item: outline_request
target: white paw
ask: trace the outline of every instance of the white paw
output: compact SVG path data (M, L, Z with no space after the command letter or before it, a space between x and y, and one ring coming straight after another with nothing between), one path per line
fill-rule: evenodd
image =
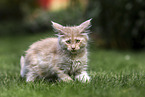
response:
M90 80L90 78L87 73L88 72L82 72L81 74L76 76L75 79L80 81L84 83L87 82L91 81Z

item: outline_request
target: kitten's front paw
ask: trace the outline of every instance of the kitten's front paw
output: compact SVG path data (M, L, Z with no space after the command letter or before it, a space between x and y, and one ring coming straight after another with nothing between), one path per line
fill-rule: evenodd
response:
M71 77L65 77L60 79L64 82L68 82L73 81Z
M81 74L76 76L75 79L81 82L85 83L86 82L90 82L90 78L87 73L83 73Z

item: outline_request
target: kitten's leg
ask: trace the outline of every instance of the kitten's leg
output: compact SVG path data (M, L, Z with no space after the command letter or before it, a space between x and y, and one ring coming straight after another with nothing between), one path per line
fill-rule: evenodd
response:
M72 80L72 78L68 75L64 73L59 73L57 74L59 78L59 79L65 82L73 81Z
M36 80L37 75L33 72L28 72L26 76L26 82L34 82L35 78Z
M67 74L66 74L61 70L57 67L54 67L53 69L57 75L59 79L65 82L67 82L72 81L72 78Z
M90 77L88 75L86 71L82 71L81 74L75 76L75 79L78 80L82 82L89 82L90 81Z

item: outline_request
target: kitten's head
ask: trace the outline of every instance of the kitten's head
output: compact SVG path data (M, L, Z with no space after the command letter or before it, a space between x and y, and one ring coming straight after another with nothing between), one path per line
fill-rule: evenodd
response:
M63 26L57 23L53 22L52 23L53 28L57 31L55 32L58 32L59 44L61 48L67 50L73 54L77 53L84 49L85 47L86 49L88 38L88 33L87 29L90 27L90 23L91 19L89 20L88 20L84 22L78 26Z

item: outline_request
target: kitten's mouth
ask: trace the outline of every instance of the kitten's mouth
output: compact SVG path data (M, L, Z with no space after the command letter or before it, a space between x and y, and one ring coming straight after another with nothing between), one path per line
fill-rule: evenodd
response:
M77 53L77 51L75 50L71 50L72 55L73 54Z

